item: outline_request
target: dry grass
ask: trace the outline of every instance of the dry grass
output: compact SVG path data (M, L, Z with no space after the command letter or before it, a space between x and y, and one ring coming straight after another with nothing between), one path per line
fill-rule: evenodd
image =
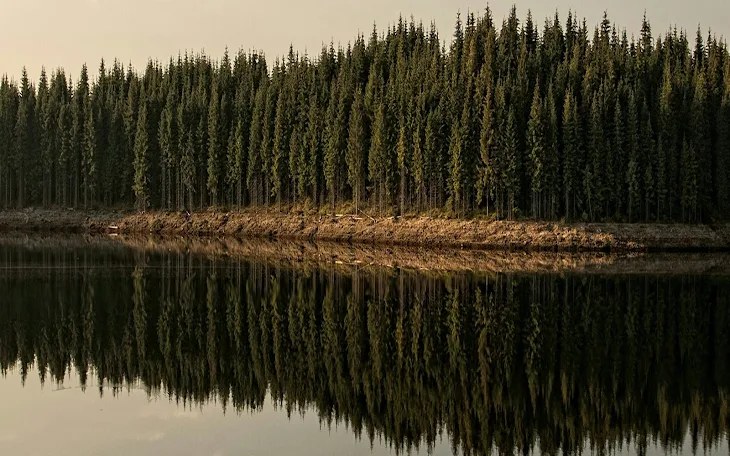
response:
M190 214L175 212L134 213L130 212L92 212L36 210L4 212L0 214L0 231L22 231L108 233L131 234L135 233L195 236L222 236L242 238L275 238L386 245L393 245L521 251L601 251L620 252L658 250L724 250L730 248L730 227L726 225L712 228L706 225L656 224L570 224L561 222L509 221L450 219L424 216L375 218L369 215L324 215L301 210L285 213L260 209L237 212L211 211Z

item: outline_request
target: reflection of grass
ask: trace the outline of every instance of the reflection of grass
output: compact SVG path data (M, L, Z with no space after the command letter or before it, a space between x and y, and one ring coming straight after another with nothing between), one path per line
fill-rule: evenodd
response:
M89 257L88 253L92 248L95 256L108 256L112 262L129 267L141 253L163 256L171 254L187 254L224 260L254 260L277 265L300 268L334 267L342 271L383 267L436 272L450 272L465 271L503 273L559 273L564 272L610 274L699 274L730 275L730 254L716 253L642 253L620 254L596 253L484 251L397 246L386 247L362 244L254 239L241 239L230 237L207 238L133 235L108 236L98 235L91 236L69 235L42 236L6 235L0 238L0 249L24 249L28 267L42 267L34 258L42 259L44 251L65 252L70 258L75 254ZM0 255L0 269L24 267L16 261L4 264Z

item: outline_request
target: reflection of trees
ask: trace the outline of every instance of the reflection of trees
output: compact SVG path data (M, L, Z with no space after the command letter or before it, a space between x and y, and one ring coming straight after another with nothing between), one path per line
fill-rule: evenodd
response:
M630 440L643 448L655 440L666 448L679 446L689 432L696 447L713 445L727 432L730 340L730 283L719 278L683 277L457 275L438 277L382 269L348 274L331 270L292 270L245 262L221 265L174 254L149 267L141 259L136 269L122 278L79 265L73 274L55 272L0 279L0 364L4 370L18 363L24 373L36 359L42 378L63 379L72 363L81 372L83 381L92 367L106 385L141 381L154 393L163 392L178 402L199 403L215 399L236 410L260 409L268 392L289 414L315 407L324 423L344 422L359 435L382 437L398 448L433 442L444 428L458 447L476 453L523 451L536 445L546 454L577 453L585 444L604 452Z

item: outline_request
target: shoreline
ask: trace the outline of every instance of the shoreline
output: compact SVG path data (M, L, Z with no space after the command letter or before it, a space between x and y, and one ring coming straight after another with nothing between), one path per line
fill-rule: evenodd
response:
M451 219L422 216L377 219L364 215L310 215L300 212L287 214L263 209L236 212L208 211L188 214L175 212L87 211L29 209L0 212L0 233L65 233L180 236L194 238L228 237L240 239L256 238L309 241L382 246L405 246L431 248L507 251L608 252L648 252L652 251L695 252L730 251L730 225L709 226L705 225L622 223L579 223L520 221L496 221L481 219Z

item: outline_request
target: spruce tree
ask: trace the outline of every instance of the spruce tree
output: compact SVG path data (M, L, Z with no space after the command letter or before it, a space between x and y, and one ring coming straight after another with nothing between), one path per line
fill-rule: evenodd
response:
M560 168L560 153L558 140L559 136L559 129L557 109L554 94L554 87L550 85L543 110L546 120L546 141L545 164L545 178L546 204L544 217L555 219L557 215L560 196L559 174Z
M579 185L579 172L581 148L579 119L577 113L577 105L571 91L567 91L566 98L564 103L563 126L563 185L565 197L565 205L564 210L566 219L570 220L576 218L579 205L578 187Z
M321 201L321 194L323 187L323 153L322 138L323 122L319 99L319 95L314 87L310 94L307 128L305 135L306 160L307 172L305 182L310 189L310 194L317 208Z
M632 90L629 95L628 116L627 122L628 130L628 138L627 142L628 150L628 161L626 178L628 191L628 196L627 213L629 222L635 222L640 215L641 201L640 163L639 150L640 146L639 139L639 117L636 98Z
M87 208L95 203L97 176L97 164L96 149L97 145L93 113L89 105L89 101L87 98L84 110L85 115L83 135L82 164L84 207Z
M219 161L220 161L221 139L221 134L219 120L220 106L216 87L215 86L209 103L207 129L207 182L206 186L210 196L210 203L215 208L218 204L218 199L220 178L221 171Z
M171 209L172 205L172 196L174 184L172 176L172 171L176 166L178 158L178 139L176 135L177 132L176 111L174 100L171 93L167 99L166 105L162 113L158 130L158 139L162 156L161 184L162 188L162 207L165 209Z
M259 205L263 203L264 179L261 149L263 142L263 126L267 88L266 84L262 84L257 91L252 114L252 121L250 130L248 154L248 166L246 176L246 181L252 204Z
M271 174L273 186L273 193L276 198L277 205L280 211L284 199L288 181L287 176L290 147L290 143L292 111L292 107L288 85L285 85L279 95L277 104L274 130L271 169Z
M147 119L147 107L144 98L140 101L140 109L138 117L137 128L134 145L134 183L133 187L136 203L137 210L144 212L146 211L149 203L149 163L148 159L149 145L149 141Z
M528 123L527 145L531 178L532 202L531 210L533 217L538 218L545 216L545 208L544 193L546 189L546 154L548 146L546 128L543 111L543 104L540 95L540 86L536 83L534 92L531 110L530 119Z
M348 181L352 189L353 197L356 213L359 212L359 206L363 196L364 191L366 163L365 160L368 147L365 120L365 109L362 91L358 88L355 95L349 120L347 154L346 159L348 167Z
M399 215L404 216L406 209L406 200L408 168L409 164L408 159L410 155L410 142L412 138L409 134L405 122L402 122L399 131L397 143L397 157L399 181L400 181L399 190Z
M519 207L517 206L521 191L519 170L520 168L520 154L517 135L517 128L514 108L510 107L508 113L503 130L503 135L501 139L501 143L505 157L505 165L502 178L504 187L507 195L507 219L512 220L518 215Z
M718 217L723 217L730 212L730 58L726 58L724 72L724 82L723 95L717 122L717 136L716 149L717 165L716 169L717 195L716 199L719 203L718 212Z
M378 209L381 214L385 205L388 201L387 185L388 161L388 150L391 146L390 141L390 133L388 127L388 121L386 115L387 105L381 101L377 103L376 114L373 126L372 140L370 148L368 161L369 177L375 188L375 193Z
M243 119L238 119L235 130L229 145L229 156L233 158L229 163L227 176L228 184L234 195L233 201L238 208L242 207L244 194L243 191L243 178L246 173L246 164L247 154Z

